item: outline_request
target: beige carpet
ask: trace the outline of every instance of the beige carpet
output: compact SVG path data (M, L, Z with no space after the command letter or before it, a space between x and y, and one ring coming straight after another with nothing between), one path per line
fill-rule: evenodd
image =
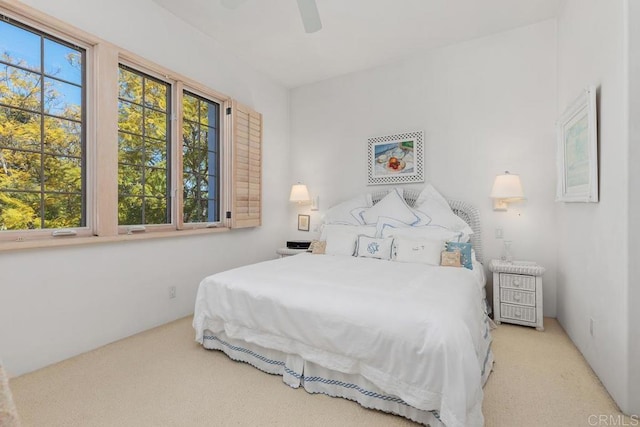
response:
M347 400L309 394L301 389L292 389L282 383L281 378L263 373L248 365L231 361L221 352L204 350L194 342L189 318L185 318L32 373L10 380L14 398L24 426L332 426L411 426L416 424L402 418L363 408ZM496 363L486 386L483 409L486 426L515 427L536 426L590 426L590 415L620 415L617 407L555 319L545 319L546 332L538 332L534 329L502 324L493 332Z

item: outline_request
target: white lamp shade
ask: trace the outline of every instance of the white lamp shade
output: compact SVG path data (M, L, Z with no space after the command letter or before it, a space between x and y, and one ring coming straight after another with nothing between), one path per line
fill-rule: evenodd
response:
M492 189L490 197L496 199L516 200L524 198L524 193L519 175L509 173L508 171L504 174L496 176Z
M289 200L292 202L306 202L310 201L310 196L306 185L302 184L296 184L292 186Z

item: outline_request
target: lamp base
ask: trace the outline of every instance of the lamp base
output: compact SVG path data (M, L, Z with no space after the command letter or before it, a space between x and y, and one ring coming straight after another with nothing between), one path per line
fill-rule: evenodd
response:
M503 199L494 199L493 202L493 210L496 211L507 211L508 206L507 202Z

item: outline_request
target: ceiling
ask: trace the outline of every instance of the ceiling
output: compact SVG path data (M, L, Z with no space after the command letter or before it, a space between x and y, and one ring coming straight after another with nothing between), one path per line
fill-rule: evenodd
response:
M152 0L172 13L210 36L223 46L233 51L235 55L287 87L295 87L337 76L382 65L418 52L493 34L555 17L563 0L316 0L323 27L320 31L310 34L304 32L296 0L247 0L232 9L223 6L220 0Z

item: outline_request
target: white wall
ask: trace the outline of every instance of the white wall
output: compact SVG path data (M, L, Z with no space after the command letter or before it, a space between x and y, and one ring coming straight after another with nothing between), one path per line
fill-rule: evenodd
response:
M290 174L281 164L289 158L288 90L252 70L210 39L148 0L128 1L30 0L25 3L168 68L188 76L253 107L264 115L263 227L256 229L235 231L211 235L85 246L0 253L0 355L10 372L15 375L27 372L192 313L198 283L206 275L232 267L275 257L275 250L284 240L284 217L288 215L287 196ZM168 286L177 286L177 299L168 300Z
M558 203L558 319L621 408L628 410L628 298L628 167L628 141L626 115L626 86L623 0L566 0L558 19L558 109L562 112L588 84L598 85L598 121L600 202L591 204L579 203ZM589 319L595 320L594 337L589 333Z
M640 193L637 189L640 185L640 133L640 2L625 0L625 5L628 9L627 34L629 58L628 78L629 82L628 100L629 110L629 186L628 190L629 200L629 242L640 242ZM640 246L636 244L629 244L629 285L628 308L629 318L628 322L629 336L629 369L628 412L634 414L640 414L640 327L640 309L640 262Z
M512 240L516 258L538 261L547 268L544 278L544 311L546 316L556 316L555 253L555 148L554 125L556 114L556 23L552 20L484 38L420 54L384 67L355 73L294 89L291 94L291 147L293 171L292 179L307 182L311 193L320 196L321 211L336 203L375 188L366 186L367 178L366 162L367 138L410 130L425 130L425 178L446 196L469 201L480 209L485 241L485 260L501 256L502 242L494 238L495 227L503 227L505 238ZM513 206L509 212L493 212L489 195L494 177L506 170L520 174L528 201ZM317 225L322 212L314 213L312 220ZM298 233L299 238L314 234ZM292 214L291 229L295 228Z

